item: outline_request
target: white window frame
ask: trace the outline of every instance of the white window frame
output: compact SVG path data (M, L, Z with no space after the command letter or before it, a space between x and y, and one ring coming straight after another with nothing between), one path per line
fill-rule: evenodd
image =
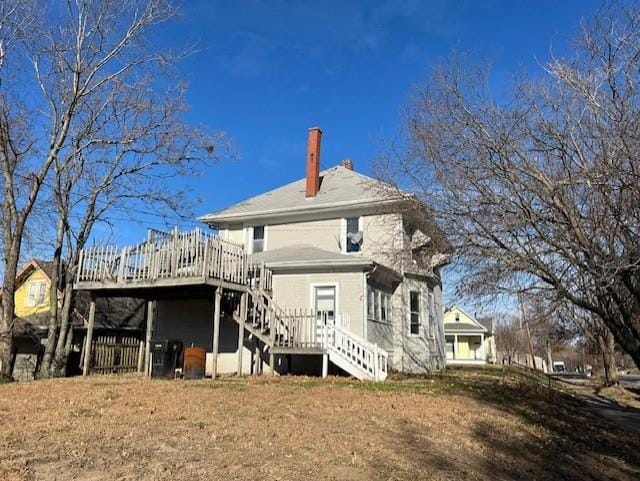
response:
M366 319L368 320L390 325L392 322L391 316L392 294L380 289L367 284L367 296L365 300ZM369 299L370 293L373 297L372 310L369 309ZM383 310L385 313L385 318L382 317Z
M408 326L408 335L414 337L418 337L421 335L422 317L422 310L423 306L421 305L422 293L420 289L409 289L408 310L409 315L408 318L409 322L407 328ZM418 312L417 310L418 318L418 333L413 333L411 328L412 324L412 313L417 312L411 310L411 294L416 292L418 301Z
M46 280L35 280L27 282L27 291L24 303L25 307L37 307L41 306L46 305L46 298L47 284ZM44 290L42 299L39 303L38 298L40 290L40 286L44 286ZM32 296L32 288L36 292Z
M263 248L261 252L265 252L267 250L268 240L268 226L265 224L259 224L261 225L249 226L245 228L246 234L245 234L247 250L247 253L251 254L255 253L253 244L254 240L254 227L264 227Z
M333 287L335 290L335 313L334 313L336 320L340 312L339 306L340 294L339 283L335 282L321 282L317 283L310 283L309 300L309 305L310 309L314 316L316 315L315 308L315 292L316 288L329 288Z
M362 232L364 236L363 223L363 215L350 215L342 218L341 221L341 253L349 255L356 254L360 254L363 250L362 245L359 251L351 252L347 252L347 219L358 217L358 230ZM364 243L364 238L363 236L363 245Z
M427 291L426 302L426 315L428 326L428 333L430 338L435 338L435 325L437 316L436 312L435 303L435 295L432 289L428 287Z
M366 316L367 320L375 320L375 304L374 299L376 290L372 286L368 285L366 291L367 295L366 300Z

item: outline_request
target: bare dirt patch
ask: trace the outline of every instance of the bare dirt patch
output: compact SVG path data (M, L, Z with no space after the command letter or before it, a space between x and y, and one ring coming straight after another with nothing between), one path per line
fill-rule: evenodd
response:
M506 479L640 479L640 440L573 406L571 397L545 388L537 379L511 372L504 378L494 370L482 371L455 371L431 378L398 380L379 385L336 379L283 378L277 379L234 379L219 381L153 381L131 377L100 376L0 386L0 480L97 480L314 479L473 480Z

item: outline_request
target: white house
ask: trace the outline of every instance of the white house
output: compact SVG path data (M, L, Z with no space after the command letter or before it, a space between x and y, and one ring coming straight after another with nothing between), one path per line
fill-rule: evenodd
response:
M304 178L198 218L219 232L217 238L201 232L152 234L144 243L128 248L95 248L83 254L76 288L102 295L138 295L155 304L148 322L147 338L182 340L184 345L205 347L208 353L211 374L240 372L250 366L253 373L262 371L263 364L276 373L347 372L360 378L379 379L386 377L387 368L408 372L430 372L445 367L441 269L448 261L449 245L423 205L409 195L355 171L351 160L320 172L321 130L315 127L309 131Z
M441 270L448 257L442 254L448 247L434 223L418 208L407 212L406 195L395 191L385 184L355 171L351 160L320 172L320 147L322 132L316 127L309 130L306 167L306 177L200 218L219 229L221 238L243 244L256 261L265 263L273 273L273 299L282 308L310 308L313 312L343 315L352 333L376 344L389 353L390 366L398 371L413 372L431 371L444 367L443 312Z

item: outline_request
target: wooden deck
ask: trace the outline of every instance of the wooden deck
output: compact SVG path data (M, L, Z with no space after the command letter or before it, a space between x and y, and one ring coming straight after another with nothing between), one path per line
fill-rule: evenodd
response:
M75 286L76 290L113 290L142 289L199 285L208 285L241 291L248 287L259 288L270 291L272 279L271 272L262 266L250 262L243 246L222 240L199 229L183 233L174 230L170 233L161 233L150 231L145 241L135 245L120 247L112 245L94 247L81 250Z
M96 296L121 296L142 297L147 299L146 335L143 354L141 348L139 355L140 365L149 369L151 358L150 347L154 314L154 302L169 291L189 291L192 296L199 291L207 291L214 299L212 352L217 354L213 356L212 371L213 378L217 375L222 297L232 291L230 298L236 303L231 315L238 324L238 374L242 374L243 343L245 330L256 339L256 359L260 358L260 342L268 348L270 372L274 374L275 356L283 354L321 354L323 358L323 375L326 375L329 357L337 365L360 379L384 380L387 372L387 353L365 339L356 336L336 317L318 319L318 313L310 310L283 310L275 304L272 295L272 272L263 265L252 263L243 246L225 241L200 229L187 232L162 232L150 230L145 241L131 246L99 246L81 250L74 289L90 291L92 296L84 350L83 373L88 375L96 351L92 342ZM259 371L256 363L254 374ZM188 285L192 289L180 289Z

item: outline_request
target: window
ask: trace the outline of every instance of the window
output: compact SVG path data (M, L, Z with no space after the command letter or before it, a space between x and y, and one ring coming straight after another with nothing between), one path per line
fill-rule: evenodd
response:
M459 313L456 313L455 316L455 320L456 322L460 322L460 317Z
M35 306L42 306L45 302L45 297L46 293L47 285L46 281L35 281L29 283L27 289L27 296L25 300L25 305L30 307Z
M374 319L379 320L380 320L381 317L380 312L380 291L376 290L375 292L374 299Z
M346 218L346 252L359 252L361 249L362 238L362 234L359 228L360 221L359 217L355 217L351 218Z
M410 291L410 334L419 335L420 317L420 293L417 291Z
M450 360L454 360L455 358L455 338L451 336L447 336L446 339L446 358Z
M252 252L255 253L263 252L264 248L265 226L253 226L253 235Z
M436 318L434 296L433 291L429 290L427 296L428 317L429 333L429 337L435 337L435 330Z
M391 322L391 294L382 291L382 290L368 286L367 289L367 319L383 322Z
M381 293L381 318L380 316L381 321L386 322L388 319L388 310L389 298L388 294L384 293Z

